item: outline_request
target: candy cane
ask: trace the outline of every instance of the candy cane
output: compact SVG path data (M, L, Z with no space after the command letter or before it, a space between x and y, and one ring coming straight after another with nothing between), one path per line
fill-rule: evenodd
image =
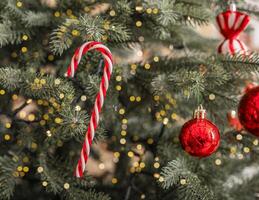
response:
M95 100L94 108L92 112L90 120L87 131L85 137L82 149L80 154L80 158L77 164L75 173L76 177L82 177L86 167L86 163L88 159L90 152L90 147L92 143L98 124L99 120L99 114L103 105L109 85L109 81L112 73L113 67L112 55L109 49L105 46L99 42L91 41L93 42L88 42L84 44L76 50L67 71L66 76L70 77L74 77L75 72L82 57L85 54L89 51L95 49L100 52L104 58L104 62L105 64L102 79L100 84L100 88Z

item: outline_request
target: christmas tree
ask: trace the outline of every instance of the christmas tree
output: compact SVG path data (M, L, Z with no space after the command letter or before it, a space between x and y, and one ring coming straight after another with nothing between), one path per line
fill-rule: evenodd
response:
M190 200L233 199L250 200L259 198L259 173L258 130L252 134L240 124L236 114L241 97L250 86L259 83L259 55L253 52L238 54L217 54L217 46L220 40L203 35L205 25L215 23L216 16L228 9L231 2L218 0L73 0L2 0L0 4L0 54L1 58L0 77L0 199L25 200L29 199L110 200L129 200L142 199L159 200L163 199ZM74 174L84 140L96 96L103 73L104 59L98 51L90 51L83 57L73 78L64 76L76 49L87 41L99 41L112 51L114 64L109 88L100 117L100 122L96 132L84 174L78 179ZM197 117L205 117L201 104L206 108L206 118L212 122L215 135L219 129L220 139L206 155L199 151L197 155L184 145L185 137L178 138L183 124L192 119L194 110L199 106ZM257 20L258 12L252 1L237 1L238 10ZM191 143L200 146L200 139L189 138ZM236 35L231 37L235 41ZM204 150L198 147L197 151ZM251 108L253 113L257 112Z

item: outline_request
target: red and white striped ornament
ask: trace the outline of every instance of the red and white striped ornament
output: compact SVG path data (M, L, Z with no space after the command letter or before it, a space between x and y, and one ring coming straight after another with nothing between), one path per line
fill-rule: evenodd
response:
M247 55L247 50L248 50L246 46L243 42L238 39L239 34L243 31L244 31L248 24L250 20L250 18L247 14L240 12L236 11L236 6L233 2L233 4L231 4L228 10L224 12L219 14L216 18L217 23L220 31L223 36L224 36L225 40L219 45L218 49L218 53L224 54L228 54L233 55L238 53L240 54Z
M109 81L112 73L113 67L112 55L109 49L105 46L99 42L91 41L92 42L87 42L80 47L76 49L76 50L73 56L70 64L66 73L66 76L70 77L74 77L75 72L77 69L80 61L83 55L89 51L94 49L100 52L104 58L104 64L105 62L104 70L101 82L99 91L96 97L90 120L87 131L85 137L82 149L80 154L80 158L77 164L75 173L76 177L82 177L86 167L86 163L88 159L90 152L90 147L94 138L95 132L97 128L99 120L99 115L104 102L109 85Z

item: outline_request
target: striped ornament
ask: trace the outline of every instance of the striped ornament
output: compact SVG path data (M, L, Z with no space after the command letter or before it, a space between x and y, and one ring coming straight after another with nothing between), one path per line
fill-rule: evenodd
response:
M71 63L66 73L66 77L74 77L75 72L77 69L81 59L84 54L91 50L96 50L100 52L104 58L104 64L105 62L104 70L101 82L99 91L96 97L90 120L87 131L85 137L79 160L76 167L75 174L76 177L82 177L86 167L86 163L88 159L90 152L90 147L92 143L98 124L99 120L99 115L104 102L109 85L109 81L112 73L113 67L112 55L109 49L105 46L99 42L91 41L93 42L88 42L84 44L76 50L72 58Z
M223 36L224 36L225 40L219 45L218 49L218 53L223 54L228 54L233 55L238 53L240 54L247 55L247 50L248 50L246 46L243 42L238 39L239 34L243 31L244 31L248 24L250 20L250 18L247 14L239 12L235 10L230 9L225 12L219 14L216 18L217 23L220 31Z

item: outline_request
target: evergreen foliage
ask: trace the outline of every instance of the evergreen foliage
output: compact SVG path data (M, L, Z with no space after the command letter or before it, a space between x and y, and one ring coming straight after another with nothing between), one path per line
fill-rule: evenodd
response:
M216 14L227 7L227 1L217 0L72 0L61 0L1 0L0 5L0 123L0 199L58 199L81 200L139 199L144 198L152 200L165 199L193 200L232 199L249 200L258 198L259 187L258 139L248 134L244 134L229 127L226 118L228 112L236 108L244 87L247 80L259 81L259 55L255 52L247 57L241 55L231 56L223 56L215 54L217 41L204 38L198 34L196 28L213 22ZM64 74L75 49L84 42L92 40L101 41L112 50L116 63L95 140L107 142L110 153L119 152L112 177L116 177L112 184L108 175L96 178L87 174L81 179L74 178L73 173L79 155L102 72L103 60L97 52L90 52L82 60L75 78L65 78ZM186 155L179 144L178 137L180 129L184 122L191 118L193 110L202 103L207 110L209 119L219 126L221 134L221 144L219 150L209 158L199 159ZM257 18L259 11L244 1L239 1L239 7ZM101 163L101 149L91 148L91 156ZM28 116L21 112L30 107L35 108ZM131 151L138 163L129 156ZM121 142L122 137L127 143Z

